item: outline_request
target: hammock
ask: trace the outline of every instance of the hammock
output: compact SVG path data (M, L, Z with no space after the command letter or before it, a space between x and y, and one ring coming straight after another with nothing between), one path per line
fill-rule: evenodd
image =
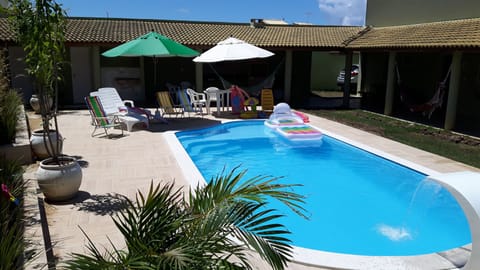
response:
M262 89L267 88L272 89L275 79L275 75L282 65L284 61L282 60L269 75L260 82L254 85L250 86L238 86L243 89L249 93L259 93ZM213 66L210 63L210 67L221 81L222 85L223 85L224 89L230 89L233 85L237 85L237 84L229 82L218 73Z
M435 110L443 105L444 96L446 91L446 84L448 79L451 72L451 66L450 66L444 80L440 82L438 87L431 99L426 102L422 104L408 104L406 93L405 89L400 88L400 97L401 101L405 103L409 108L410 112L420 112L429 119ZM395 65L397 76L397 84L402 88L402 83L400 77L397 64Z

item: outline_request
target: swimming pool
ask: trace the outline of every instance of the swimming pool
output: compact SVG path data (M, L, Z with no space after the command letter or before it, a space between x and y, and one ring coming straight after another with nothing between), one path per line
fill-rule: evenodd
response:
M446 190L431 182L424 181L425 175L416 171L367 152L325 135L321 142L309 142L305 145L291 141L279 136L263 125L263 121L242 121L229 123L205 129L180 132L175 134L206 181L218 173L225 167L229 169L239 165L248 170L248 176L264 175L285 176L282 180L291 183L300 183L304 186L296 191L307 196L306 207L310 214L310 220L304 220L288 212L284 212L289 216L283 222L292 232L292 238L294 245L312 249L347 254L388 256L424 254L441 251L461 246L470 242L470 235L467 221L460 207Z

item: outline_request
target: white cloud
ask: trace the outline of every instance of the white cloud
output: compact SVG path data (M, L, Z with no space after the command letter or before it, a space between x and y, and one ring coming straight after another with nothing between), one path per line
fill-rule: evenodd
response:
M320 11L324 14L326 23L333 25L365 25L366 3L367 0L317 0L319 7Z

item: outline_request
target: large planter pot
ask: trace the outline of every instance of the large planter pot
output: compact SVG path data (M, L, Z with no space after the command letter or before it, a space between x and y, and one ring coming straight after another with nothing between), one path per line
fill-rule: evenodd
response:
M49 157L49 155L47 149L51 152L52 149L47 139L47 144L45 144L43 136L43 130L39 129L33 131L30 138L30 142L34 153L39 159L44 159L48 157ZM57 139L56 130L50 130L49 135L50 140L51 140L53 145L53 149L56 149L57 145ZM59 133L59 137L58 154L62 154L63 144L63 139L61 135Z
M81 184L82 176L82 171L80 165L74 157L64 156L59 156L59 164L55 162L53 158L48 158L40 162L40 165L35 175L40 189L44 195L46 199L53 201L62 201L67 200L75 196L78 191Z
M35 95L35 94L31 96L30 101L29 101L31 106L35 113L39 114L40 112L40 101L38 95ZM53 101L51 97L48 97L48 103L47 105L49 109L52 107L53 103Z

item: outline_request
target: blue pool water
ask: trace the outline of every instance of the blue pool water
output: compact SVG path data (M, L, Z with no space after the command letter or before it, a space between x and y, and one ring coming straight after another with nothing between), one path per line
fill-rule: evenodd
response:
M288 216L282 221L292 233L293 245L319 250L339 253L386 256L426 254L451 249L470 243L470 235L467 221L460 207L451 195L437 184L426 180L423 174L325 135L321 141L293 142L278 135L260 121L244 121L229 123L205 129L177 132L177 137L201 173L207 181L218 174L225 167L228 171L239 165L248 171L246 178L261 175L282 176L281 181L304 185L294 191L307 196L306 205L310 219L306 220L295 215L281 205L274 202L274 207Z

